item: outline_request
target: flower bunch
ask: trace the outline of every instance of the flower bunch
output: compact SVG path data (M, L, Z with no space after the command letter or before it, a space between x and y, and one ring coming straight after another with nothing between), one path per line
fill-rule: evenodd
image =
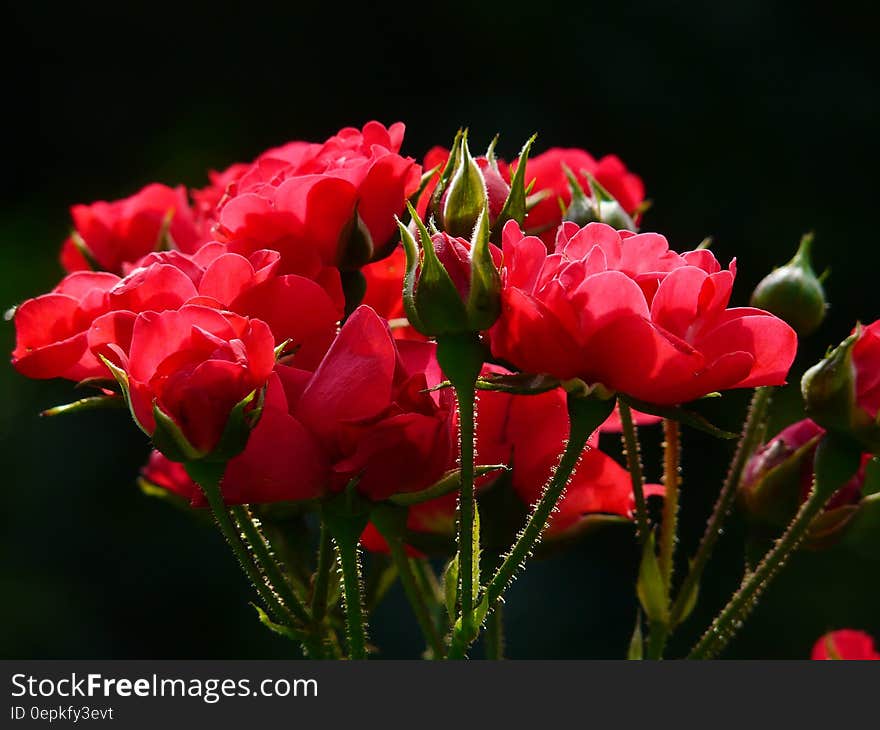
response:
M467 130L427 154L422 165L402 154L404 125L369 122L361 129L345 128L322 143L293 141L209 175L209 186L189 190L154 184L123 200L73 206L73 231L61 248L65 277L50 291L16 307L13 367L29 378L63 378L94 389L94 395L47 411L49 415L116 406L127 409L154 448L140 476L145 491L211 513L260 598L259 617L267 627L298 642L309 657L368 657L367 615L396 576L402 583L432 658L464 658L489 620L500 626L503 594L531 555L565 547L595 529L631 529L642 550L635 591L650 635L643 643L640 617L629 655L660 658L669 635L690 613L720 526L738 493L746 511L772 514L765 524L785 532L694 650L695 657L717 654L779 567L808 534L815 543L823 513L868 514L867 470L877 448L877 326L862 327L803 380L809 420L761 446L758 437L772 389L786 384L802 330L816 329L824 311L824 292L809 269L809 250L769 277L756 292L757 307L731 307L737 264L721 262L704 247L676 251L662 234L640 231L647 206L644 184L615 154L596 158L584 150L555 148L531 157L532 138L509 165L490 148L474 157ZM681 426L728 437L699 414L699 400L741 388L756 388L755 401L707 532L683 580L675 578ZM636 430L662 422L665 444L662 484L646 484ZM798 302L819 292L807 322L787 294L796 279ZM365 582L360 549L392 558L371 560L371 579ZM615 433L622 435L623 459L615 457Z

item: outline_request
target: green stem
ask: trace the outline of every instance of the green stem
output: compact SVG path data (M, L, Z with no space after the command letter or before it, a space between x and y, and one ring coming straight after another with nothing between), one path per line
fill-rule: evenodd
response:
M223 499L220 487L220 482L226 464L218 463L208 463L192 462L185 465L189 475L201 488L211 509L218 527L232 550L243 571L263 601L270 615L275 621L293 625L293 617L266 583L263 576L254 561L235 524Z
M461 486L459 500L459 524L458 539L460 582L460 597L462 620L466 623L471 623L475 599L474 590L474 551L475 535L474 531L475 511L474 476L474 415L475 387L472 385L455 388L459 414L460 444L460 474Z
M649 520L646 501L644 493L644 478L642 469L638 435L629 405L619 399L618 407L622 428L622 438L628 467L631 477L632 488L636 506L636 520L637 536L641 544L646 540L650 530Z
M271 590L276 594L295 617L299 621L307 625L310 621L310 616L285 577L272 554L271 549L257 522L248 507L241 505L230 507L231 514L245 543L250 549Z
M503 605L498 601L487 619L487 626L485 636L486 658L494 660L504 660L505 647L503 613Z
M346 618L346 632L350 659L358 660L367 658L367 644L366 621L361 597L362 593L361 575L358 540L357 534L353 538L343 530L334 535L336 542L342 574L342 581Z
M678 626L689 603L689 598L696 589L715 546L722 532L724 521L732 509L745 466L762 438L767 411L772 399L774 387L760 387L755 389L741 437L726 477L687 575L676 597L670 614L671 626Z
M434 659L442 659L445 653L445 647L442 639L430 615L429 609L423 593L420 589L409 558L403 543L399 537L386 537L392 557L397 567L399 576L408 600L411 606Z
M840 442L833 436L826 436L818 445L815 460L815 477L813 489L786 530L754 571L747 574L740 587L688 655L688 659L710 659L717 655L727 646L756 604L759 597L804 539L814 518L819 515L832 495L858 471L861 458L860 450L847 443Z
M591 434L608 416L614 402L604 402L591 398L585 398L569 393L567 400L570 425L569 437L557 467L532 511L525 526L486 587L482 605L488 610L500 598L541 538L550 517L564 491ZM477 637L479 627L467 626L463 622L454 628L448 658L462 658L470 645Z
M326 614L329 585L330 572L335 561L331 535L323 519L321 522L317 565L311 601L311 612L313 620L317 623L322 622Z
M680 476L679 471L680 449L680 432L678 423L664 418L664 478L665 494L659 540L659 551L658 560L661 574L668 596L670 593L674 570L675 545L677 537L677 520L678 516Z

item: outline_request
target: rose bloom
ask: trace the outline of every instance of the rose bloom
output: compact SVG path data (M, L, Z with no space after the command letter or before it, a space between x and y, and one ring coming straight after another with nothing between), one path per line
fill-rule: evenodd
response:
M277 343L288 341L299 367L313 367L320 360L335 335L336 326L343 313L344 301L338 270L326 266L318 272L316 281L298 275L278 275L279 253L272 251L256 251L248 258L228 252L226 245L211 241L191 256L175 251L151 253L128 267L131 271L123 278L107 272L76 272L67 276L52 292L24 302L15 312L16 342L12 364L25 376L36 378L62 377L73 380L108 376L107 370L89 348L116 341L118 331L129 331L135 316L142 312L178 309L189 302L261 319L269 325Z
M222 484L224 497L228 503L264 502L310 498L340 490L356 477L358 491L368 499L383 500L395 493L424 490L442 477L454 449L454 432L450 424L455 402L449 390L426 392L443 379L434 355L433 343L393 340L386 322L367 306L360 306L347 321L314 372L278 365L268 386L264 411L243 453L229 462Z
M66 240L62 247L61 263L68 272L91 269L90 258L102 269L115 273L123 273L125 266L168 244L184 252L194 252L205 239L204 231L197 223L191 210L183 186L172 188L159 184L150 184L131 197L111 202L100 201L89 205L75 205L71 209L75 234ZM88 259L80 250L73 240L77 236L88 251Z
M543 198L530 210L525 222L526 231L533 231L542 238L549 247L553 246L556 228L562 221L559 200L566 209L572 198L569 180L565 172L566 167L575 175L584 191L590 194L586 173L591 174L620 204L628 214L634 215L645 198L645 190L641 178L628 171L623 162L616 155L608 155L598 160L584 150L573 148L553 148L528 160L525 179L527 184L534 179L535 185L531 195L542 194Z
M541 239L524 235L514 221L507 224L503 230L502 314L489 333L493 355L523 371L544 374L561 379L580 378L655 404L674 404L696 399L716 390L783 384L796 352L797 336L785 322L760 309L727 307L735 276L735 262L725 271L707 249L680 254L670 251L665 237L655 233L630 234L596 222L581 228L570 222L559 227L554 252L549 255Z
M871 419L876 420L880 409L880 320L862 328L859 338L852 348L852 360L855 371L856 403Z
M370 122L361 130L346 128L322 144L293 142L265 153L230 185L217 213L216 233L233 251L247 255L256 250L270 248L281 252L283 272L312 276L321 265L355 268L386 256L397 242L395 215L403 214L406 199L418 189L421 169L413 160L398 155L404 132L404 124L398 123L386 128L377 122Z
M147 434L152 435L156 428L154 408L159 410L173 421L191 445L203 453L209 453L218 445L233 408L249 395L265 386L275 362L275 343L268 325L257 319L250 319L204 306L188 304L178 310L148 311L136 315L126 312L112 314L113 339L93 343L93 351L104 356L126 373L131 409L137 422Z
M880 653L877 652L873 639L866 633L850 629L842 629L826 634L817 641L813 648L812 655L812 660L880 660Z
M526 396L489 391L479 392L476 437L476 461L477 465L506 464L511 465L510 484L524 507L531 507L537 502L559 459L568 437L569 427L565 394L560 388L543 394ZM577 532L591 515L612 515L631 520L635 504L629 472L599 449L599 432L619 430L619 420L613 415L591 437L565 492L550 520L545 535L548 539L561 538ZM456 497L452 494L409 508L407 527L410 532L450 536L454 533ZM387 551L387 546L375 527L369 525L362 536L363 546L372 551ZM663 486L649 484L644 488L647 495L663 495ZM496 475L490 474L477 480L478 491L490 484ZM637 414L636 419L642 426L657 422L654 417ZM491 365L483 374L503 372ZM448 469L457 468L457 462L449 462ZM491 514L485 513L484 519L491 519Z

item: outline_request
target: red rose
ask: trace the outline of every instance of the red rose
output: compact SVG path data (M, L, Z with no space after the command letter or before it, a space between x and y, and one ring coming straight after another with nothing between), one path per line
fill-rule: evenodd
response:
M880 406L880 319L861 329L860 335L853 347L852 354L852 360L855 372L855 393L857 406L865 411L871 419L876 420Z
M281 252L283 272L310 275L310 271L321 264L354 268L385 256L396 241L395 215L402 214L407 198L418 189L421 169L411 158L401 157L398 153L405 129L399 122L387 129L377 122L370 122L360 131L348 127L321 145L296 142L266 152L231 186L230 195L219 211L218 232L234 251L247 254L259 249L272 248Z
M87 332L95 318L109 311L108 292L121 281L116 275L104 272L77 272L67 276L50 293L25 301L15 311L16 344L12 357L13 366L25 376L33 378L51 378L60 377L78 381L89 377L106 375L106 370L88 349Z
M151 184L129 198L111 202L97 202L90 205L76 205L71 208L75 234L64 242L61 255L61 263L67 271L87 270L91 268L89 257L103 269L116 273L122 273L124 266L169 243L183 252L193 252L204 239L203 232L196 222L187 200L183 186L172 188L159 184ZM80 250L74 241L75 235L88 252L88 259ZM170 240L163 240L166 233Z
M359 491L370 500L381 500L398 492L417 491L433 484L441 477L454 457L453 400L449 391L425 392L442 379L432 343L393 340L386 323L369 307L361 306L350 316L314 373L279 365L275 390L277 408L270 409L271 382L263 415L244 452L230 463L222 484L226 500L252 502L254 485L271 484L260 499L295 499L341 488L357 477ZM278 465L296 451L299 455L288 464ZM277 413L277 421L266 419L271 409Z
M819 639L814 646L811 658L815 660L880 660L880 656L875 647L873 639L866 633L850 629L843 629L828 633Z
M209 184L202 189L191 190L195 213L199 220L211 224L216 222L217 212L232 185L251 168L250 164L244 163L234 163L221 172L211 170L208 174Z
M724 271L706 249L680 255L670 251L665 238L655 233L629 234L595 222L581 229L570 223L560 226L554 254L549 255L539 238L524 236L516 224L510 221L503 231L502 314L490 332L493 354L522 370L565 379L578 377L653 403L672 404L693 400L715 390L783 384L796 352L797 339L793 330L781 320L761 310L750 308L726 309L735 276L735 265Z
M528 160L525 179L527 183L535 179L532 195L543 194L543 199L532 208L525 221L525 229L536 232L549 247L554 244L555 230L562 220L559 199L567 207L571 202L571 192L565 171L566 167L576 176L585 192L589 190L585 173L593 175L599 183L615 197L628 214L633 215L645 196L644 185L639 177L629 172L619 158L613 155L607 156L598 161L587 152L579 149L553 148Z
M202 491L188 474L184 465L170 460L159 451L153 449L147 462L141 470L141 479L151 486L158 487L183 497L196 507L206 504Z
M266 384L275 362L274 341L269 327L263 322L203 306L188 304L178 310L150 311L135 315L130 312L117 312L113 321L115 341L101 344L97 349L126 372L132 413L144 431L152 435L156 427L154 407L172 419L191 445L203 453L210 453L219 442L233 408L250 394Z

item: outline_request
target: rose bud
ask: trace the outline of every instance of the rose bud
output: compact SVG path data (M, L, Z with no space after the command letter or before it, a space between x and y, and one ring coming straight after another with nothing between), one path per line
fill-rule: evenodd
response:
M798 251L787 264L774 270L759 283L752 295L751 305L769 311L787 322L802 336L810 334L817 329L824 319L827 307L823 286L811 267L810 250L813 239L812 233L802 237Z
M410 205L410 212L418 230L421 246L417 247L415 239L409 230L400 223L400 230L406 254L406 271L403 296L404 307L411 326L424 335L439 336L485 330L494 323L500 311L499 292L501 287L498 269L500 262L500 251L489 242L488 216L485 207L470 241L443 233L430 235L414 209Z
M880 454L880 426L877 421L880 408L880 319L866 327L858 324L852 334L822 360L803 375L801 386L807 415L828 431L856 440L862 448L874 454Z
M593 176L587 173L587 177L590 195L587 195L574 173L564 168L569 181L571 202L565 212L564 220L577 223L580 227L592 222L599 222L607 224L618 230L627 230L635 232L639 229L633 219L622 206L608 191L603 188Z
M808 418L787 427L757 450L746 465L739 489L740 504L752 522L776 530L788 524L813 487L814 477L813 465L817 444L826 431ZM828 547L843 537L851 522L861 508L862 492L866 477L866 467L872 456L864 453L860 468L854 477L840 488L827 503L822 514L816 518L811 526L807 546L815 549Z
M863 632L850 629L841 629L826 634L817 641L813 648L811 659L816 660L880 660L880 654L875 647L872 637Z
M152 439L155 447L172 460L186 463L203 459L225 460L241 451L259 414L262 393L275 363L274 339L268 325L261 321L199 305L188 304L178 310L152 311L135 314L129 311L112 312L97 320L93 327L118 334L114 340L93 346L93 352L102 358L123 390L135 421Z

